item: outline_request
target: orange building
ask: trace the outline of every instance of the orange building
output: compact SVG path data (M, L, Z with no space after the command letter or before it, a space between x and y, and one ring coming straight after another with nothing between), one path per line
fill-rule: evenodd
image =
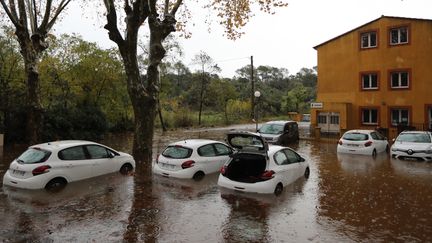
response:
M393 139L402 128L424 130L432 128L432 20L383 16L379 18L314 47L318 54L318 70L317 101L311 105L311 125L316 128L320 128L321 132L333 132L340 133L350 129L355 129L359 128L368 129L382 128L388 137Z

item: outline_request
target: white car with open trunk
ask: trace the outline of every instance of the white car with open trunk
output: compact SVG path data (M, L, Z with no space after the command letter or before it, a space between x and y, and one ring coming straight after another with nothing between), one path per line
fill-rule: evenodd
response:
M308 162L299 154L290 148L276 145L268 145L260 135L256 133L239 131L235 132L231 132L227 134L227 143L237 150L230 158L221 169L221 173L218 180L218 185L222 187L238 191L260 193L274 193L277 195L281 193L284 187L303 176L308 178L310 173Z

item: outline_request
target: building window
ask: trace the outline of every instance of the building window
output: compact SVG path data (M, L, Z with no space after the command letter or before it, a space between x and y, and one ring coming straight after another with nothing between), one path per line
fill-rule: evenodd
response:
M322 115L318 115L318 118L317 119L319 124L327 124L327 116Z
M408 31L409 31L408 27L404 26L406 27L402 27L394 28L390 29L390 45L394 45L407 44L409 40L408 39Z
M337 125L339 124L339 116L337 115L331 115L330 118L330 124Z
M376 109L363 109L361 110L362 116L362 124L367 125L377 125L378 123L378 110Z
M400 89L409 88L410 80L410 76L408 71L397 71L393 72L390 72L390 78L391 88L396 89Z
M365 90L374 90L378 89L378 74L376 73L363 73L365 74L361 74L361 81L362 89Z
M361 39L361 47L362 49L371 48L377 47L377 34L374 30L373 32L369 32L361 33L360 37Z
M391 109L391 123L393 126L402 125L409 125L409 110L407 109Z

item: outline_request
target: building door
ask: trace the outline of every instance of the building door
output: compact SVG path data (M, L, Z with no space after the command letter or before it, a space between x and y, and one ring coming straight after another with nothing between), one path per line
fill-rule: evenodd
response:
M432 108L430 105L428 108L428 122L427 126L428 124L428 129L431 130L432 130Z
M317 121L317 125L321 128L321 132L330 133L338 133L340 130L340 117L339 113L335 112L320 112L318 114Z

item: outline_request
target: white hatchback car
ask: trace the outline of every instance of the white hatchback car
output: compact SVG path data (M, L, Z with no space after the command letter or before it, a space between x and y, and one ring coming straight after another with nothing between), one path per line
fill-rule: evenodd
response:
M11 163L3 178L3 185L27 189L58 189L63 187L69 182L77 181L101 175L119 171L123 173L127 173L135 168L135 162L133 157L126 153L118 152L113 149L103 145L89 141L69 140L44 143L31 146L22 154Z
M215 140L201 139L188 139L169 144L157 158L153 168L153 173L167 177L172 177L185 179L190 178L197 180L201 179L204 175L212 173L218 172L220 168L229 158L233 151L228 145Z
M357 154L377 156L377 153L388 152L389 150L389 145L386 137L374 130L351 130L346 132L345 132L338 142L337 149L337 153L344 153Z
M302 176L309 177L310 171L308 163L305 159L292 149L276 145L268 145L260 135L256 133L239 131L235 132L231 132L227 134L227 140L230 145L238 150L225 164L221 169L221 173L218 180L218 185L222 187L238 191L260 193L271 193L280 194L285 186L295 181Z
M391 148L391 158L412 159L423 160L428 161L432 160L432 133L427 131L404 131L398 135L393 144Z

